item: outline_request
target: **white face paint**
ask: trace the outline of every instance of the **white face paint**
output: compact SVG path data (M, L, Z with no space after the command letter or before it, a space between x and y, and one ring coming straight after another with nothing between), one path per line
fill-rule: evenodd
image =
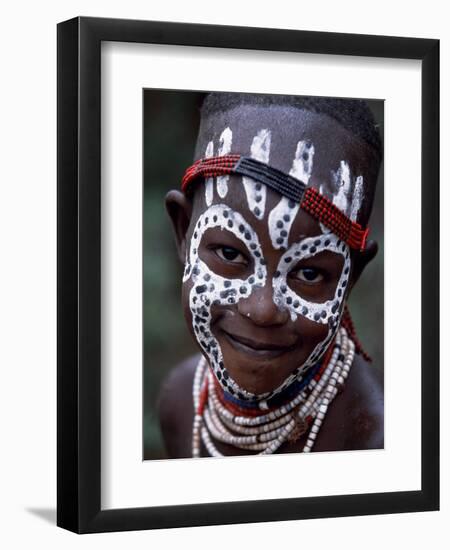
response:
M210 330L212 305L224 306L235 305L239 300L248 298L255 288L265 286L267 278L267 269L257 234L241 215L224 204L210 206L197 220L191 240L183 281L192 280L193 286L190 292L189 301L194 331L200 346L208 356L210 364L224 390L244 400L267 400L283 390L293 382L300 379L307 368L314 364L326 349L338 327L344 295L350 272L350 255L348 246L333 235L328 235L308 238L291 246L280 259L278 268L272 281L274 303L281 308L287 308L293 321L301 315L315 322L329 325L328 333L325 339L317 345L305 362L296 369L278 388L260 395L253 394L240 387L229 375L224 366L222 353L219 343ZM307 301L293 292L287 284L287 274L299 260L314 256L325 250L344 256L344 264L334 298L320 304ZM199 247L205 231L216 226L230 232L247 246L249 257L253 258L254 272L246 279L227 279L213 272L199 256Z
M286 249L280 260L272 281L274 303L280 308L287 308L293 322L301 315L310 321L328 326L327 336L314 349L306 360L274 390L258 395L253 394L242 388L231 378L225 368L219 343L211 331L211 309L213 305L222 306L234 305L250 296L254 289L265 285L267 280L267 269L257 234L240 214L224 204L212 205L214 197L213 178L206 178L205 197L207 209L198 219L191 239L183 280L191 280L193 284L189 297L189 301L194 331L199 344L208 357L210 365L223 389L240 399L265 401L282 391L293 382L301 379L306 370L317 362L327 348L338 328L343 309L343 301L350 274L351 261L349 247L321 223L322 235L305 239L288 247L289 235L300 205L284 196L268 215L268 230L274 249ZM322 303L311 302L296 294L288 285L288 274L300 260L310 258L324 251L328 251L343 256L344 260L340 277L333 297ZM254 271L247 279L227 279L212 271L199 255L199 247L205 231L215 227L230 232L247 246L249 257L253 259ZM363 179L361 175L353 181L348 163L342 160L338 170L332 174L334 187L333 203L354 221L361 206L363 191ZM289 174L307 185L313 171L314 145L308 141L299 141ZM242 177L249 210L257 219L264 219L267 190L265 185L250 178ZM271 131L262 128L254 137L251 146L251 157L261 162L269 163L271 140ZM232 131L228 127L223 130L219 140L218 156L231 153ZM217 193L222 199L227 195L229 176L218 176L217 181ZM210 140L205 153L206 158L214 155L214 145Z
M329 324L330 319L334 325L338 318L350 273L350 251L348 245L333 234L328 234L304 239L292 245L283 255L280 259L276 275L273 280L274 300L278 306L286 307L291 314L291 318L294 322L299 314L313 321L323 324ZM344 265L333 298L322 303L310 302L295 294L287 284L287 275L299 261L315 256L324 251L328 251L344 256Z
M218 156L223 156L228 154L231 152L232 140L232 130L228 127L223 130L223 131L219 139L219 145ZM228 174L223 176L217 176L217 190L219 197L223 199L227 195L228 189L228 184L229 178Z
M255 215L257 219L263 219L265 210L266 196L266 186L247 177L243 176L243 183L247 199L248 209ZM251 146L250 156L254 159L267 164L269 163L271 140L271 132L267 129L261 129L253 139Z
M363 199L363 176L360 175L353 179L348 163L345 161L341 161L340 166L337 171L332 172L334 188L333 203L337 207L353 221L356 221ZM323 193L323 189L321 185L320 191Z
M209 206L212 204L213 198L213 184L214 178L206 178L205 183L205 197L206 205ZM207 146L205 153L205 157L208 158L212 157L214 153L213 141L210 141Z
M289 235L292 225L299 208L299 204L283 196L280 201L272 210L269 215L268 222L268 227L273 247L276 249L287 248ZM295 156L289 174L298 179L307 185L311 176L313 165L314 151L314 146L311 142L302 140L297 143Z
M210 206L198 219L191 240L188 261L186 265L183 281L192 278L193 286L190 292L189 300L193 326L199 344L208 356L210 364L223 388L242 399L255 399L254 395L239 387L224 368L222 352L218 342L210 330L211 318L211 306L216 305L232 305L238 302L241 298L249 296L255 287L262 287L266 284L267 272L262 255L262 250L256 233L240 214L223 204ZM230 232L247 246L249 257L253 257L254 272L246 279L227 279L213 272L199 256L198 249L205 231L216 226Z
M311 321L328 325L328 333L324 340L318 343L303 365L299 367L284 381L282 389L288 386L310 367L315 364L325 351L338 329L343 310L343 301L350 274L350 251L348 245L333 234L328 234L304 239L292 245L283 255L280 259L277 270L272 281L274 292L273 298L278 307L287 308L293 322L300 315L305 317ZM294 292L287 283L287 277L293 266L301 260L315 256L325 250L344 256L344 265L333 298L322 303L310 302Z
M334 187L336 191L333 197L333 204L344 213L347 213L349 208L351 189L351 182L350 169L348 163L345 161L341 161L339 169L335 172L333 172Z
M299 203L285 197L283 197L280 201L271 211L268 218L268 224L269 234L271 238L272 246L276 249L287 248L290 230L299 209Z
M314 146L311 142L302 140L297 143L296 152L290 172L290 175L298 179L307 185L311 176L313 167L313 161L315 150Z
M358 214L361 207L363 196L363 176L361 175L356 178L355 183L351 208L350 215L350 219L355 222L357 219Z

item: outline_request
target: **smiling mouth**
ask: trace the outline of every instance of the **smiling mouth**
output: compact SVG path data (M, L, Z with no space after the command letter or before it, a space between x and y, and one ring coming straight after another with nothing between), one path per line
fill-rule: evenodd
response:
M292 350L295 345L287 346L282 346L256 341L240 336L223 331L223 333L230 345L238 351L260 358L266 358L268 359L277 357Z

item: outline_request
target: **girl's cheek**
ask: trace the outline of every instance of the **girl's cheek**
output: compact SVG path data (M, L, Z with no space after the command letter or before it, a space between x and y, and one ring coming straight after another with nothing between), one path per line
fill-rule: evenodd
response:
M193 334L192 327L192 313L190 308L189 301L190 294L193 284L190 279L182 284L182 305L185 319L188 323L188 326Z
M302 345L313 348L327 337L330 326L324 324L320 324L309 320L302 316L298 316L294 323L295 330L301 339L302 341Z

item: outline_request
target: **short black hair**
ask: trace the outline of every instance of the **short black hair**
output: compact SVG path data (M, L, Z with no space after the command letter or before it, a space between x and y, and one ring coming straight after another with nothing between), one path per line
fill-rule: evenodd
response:
M310 96L302 96L284 95L219 92L212 92L205 96L201 109L201 116L206 118L211 115L245 105L268 107L272 106L293 107L326 115L336 120L339 124L371 146L380 162L382 157L382 144L379 130L373 114L366 101L361 99L334 98Z

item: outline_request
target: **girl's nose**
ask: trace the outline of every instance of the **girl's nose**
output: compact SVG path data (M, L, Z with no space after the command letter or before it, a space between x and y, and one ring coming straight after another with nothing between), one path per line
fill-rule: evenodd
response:
M264 326L281 325L287 322L289 318L289 311L284 307L280 307L274 302L273 295L272 279L269 276L264 287L255 287L247 299L241 299L238 303L238 310L240 314L248 318L257 325Z

